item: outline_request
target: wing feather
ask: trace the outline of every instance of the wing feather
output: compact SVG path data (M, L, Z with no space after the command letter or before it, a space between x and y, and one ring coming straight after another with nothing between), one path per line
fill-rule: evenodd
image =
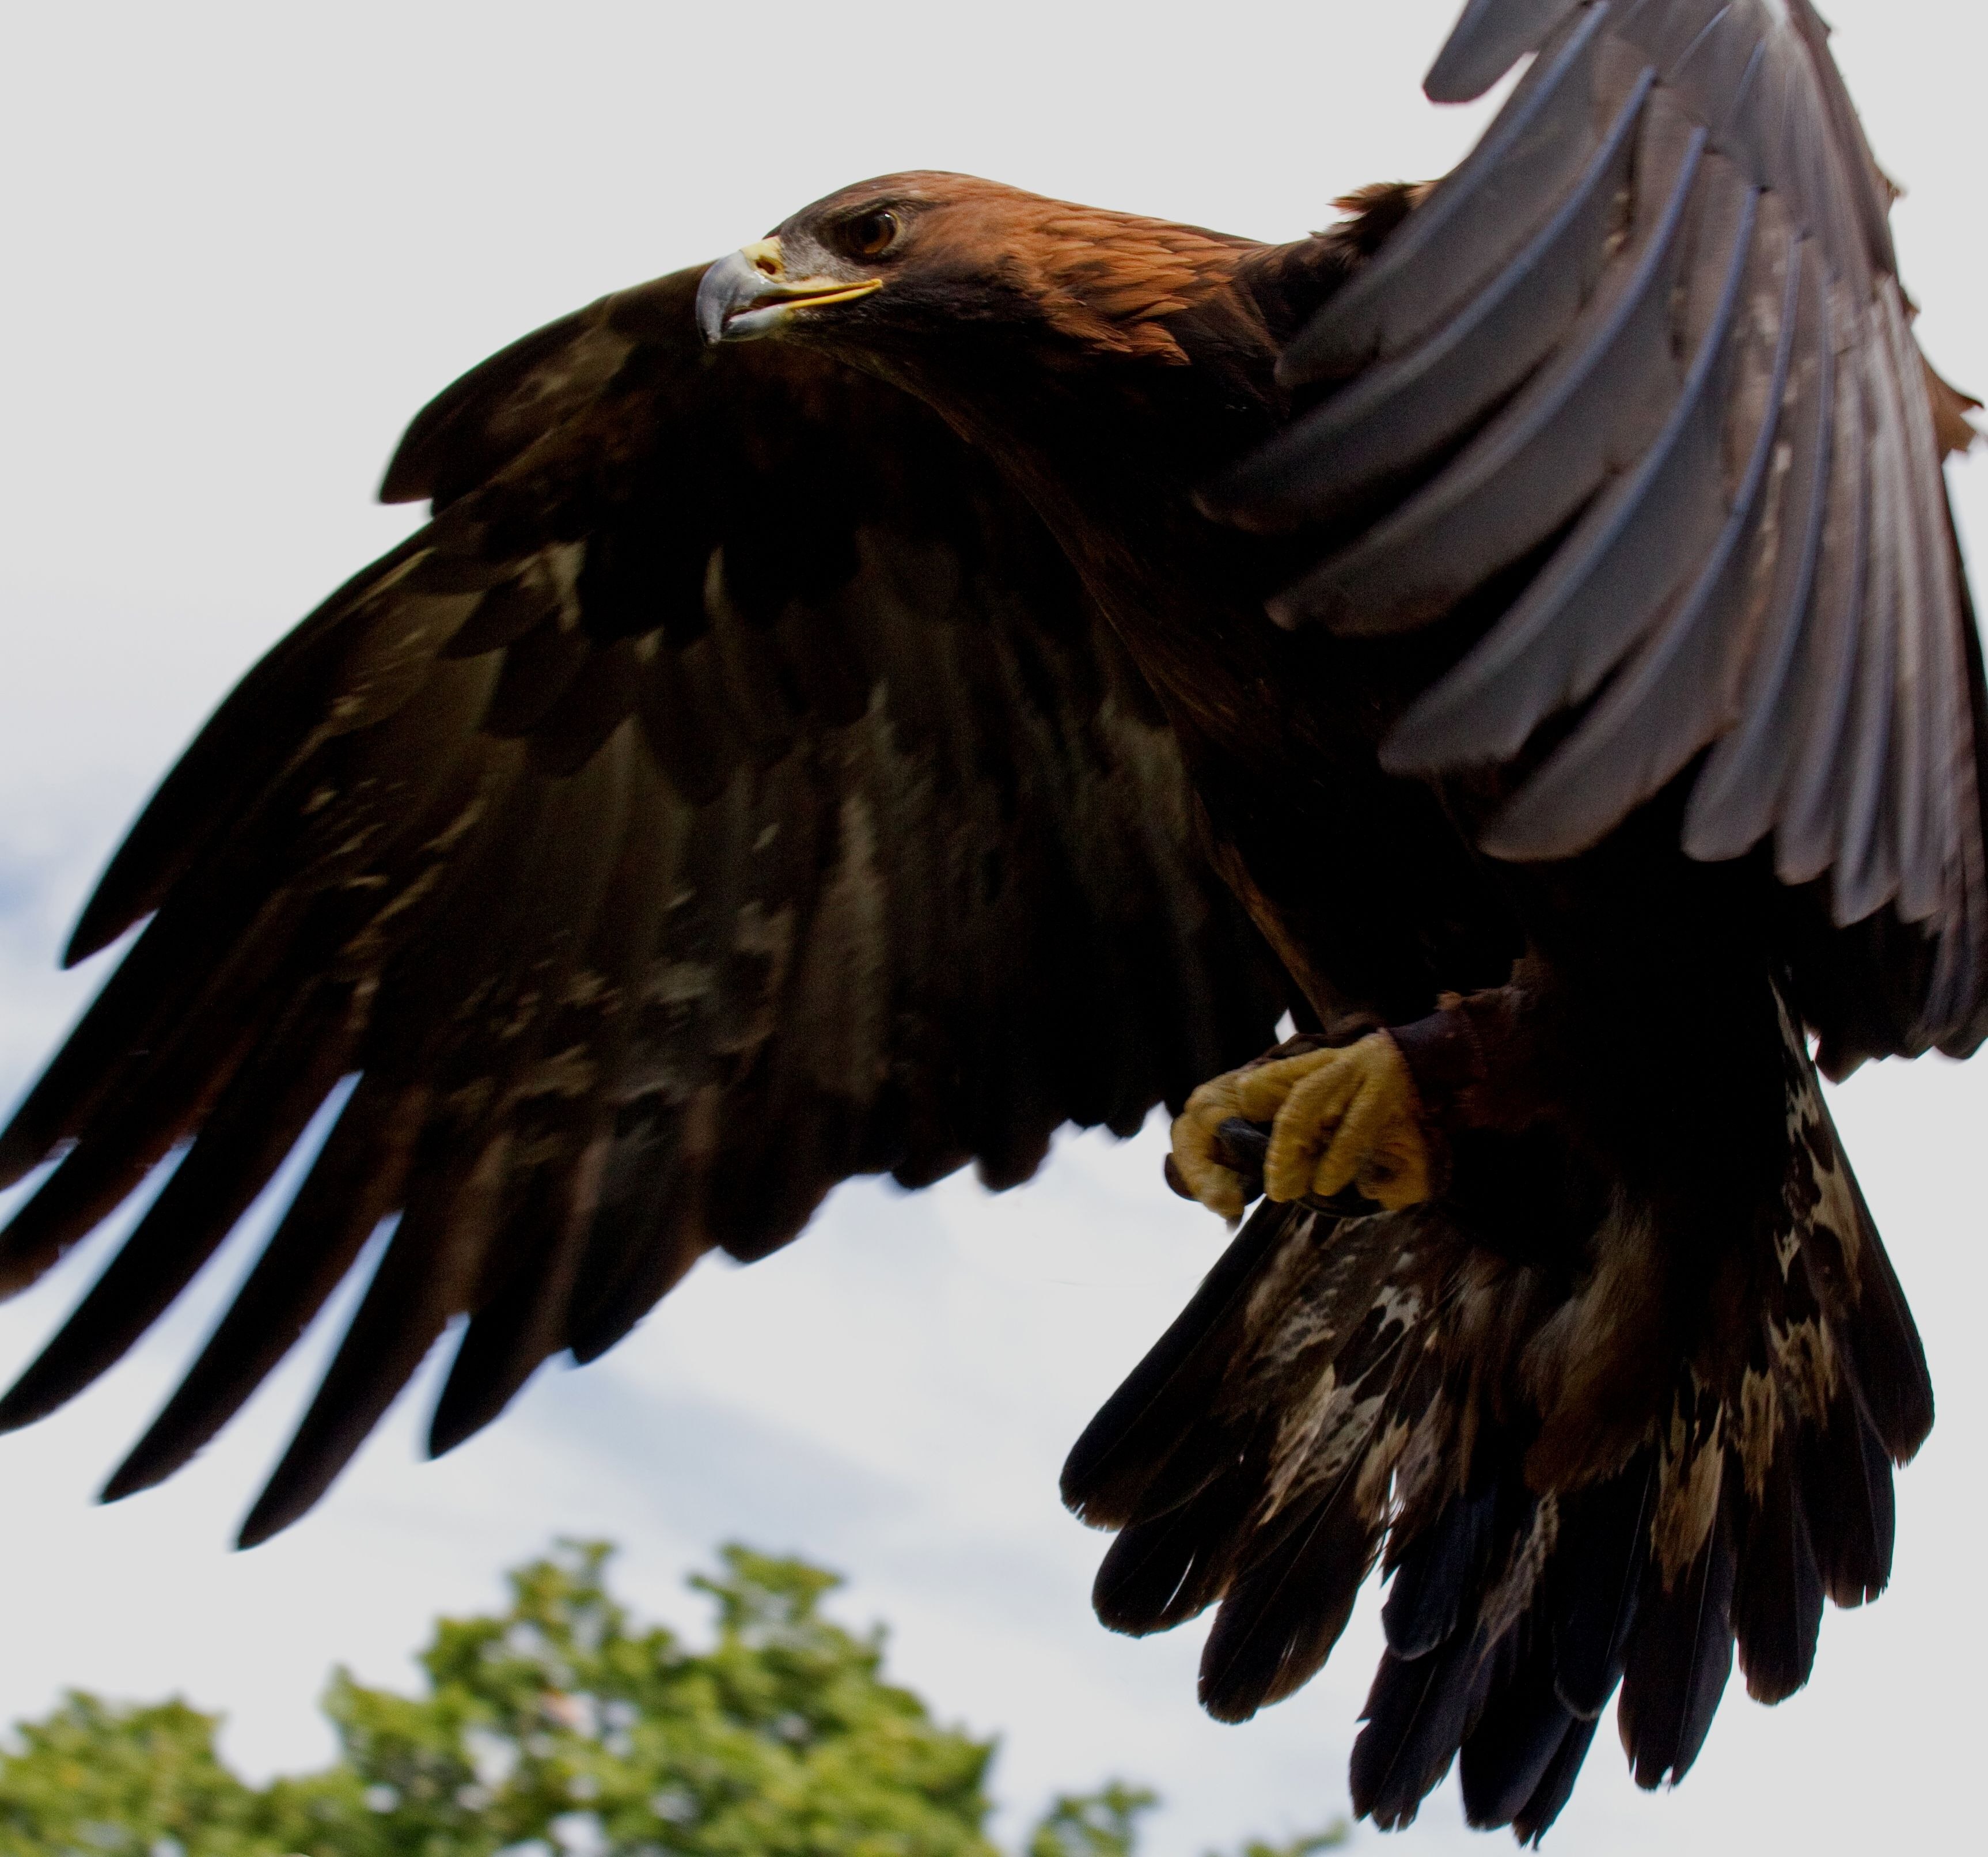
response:
M1915 976L1851 1042L1859 1050L1969 1051L1988 1031L1988 963L1979 778L1987 717L1973 682L1963 592L1939 465L1959 404L1919 353L1887 223L1889 200L1808 0L1472 0L1430 76L1432 96L1476 95L1526 52L1537 54L1475 151L1415 205L1364 268L1293 335L1279 364L1299 409L1278 438L1209 487L1205 506L1244 528L1317 535L1311 569L1270 602L1279 621L1379 637L1459 617L1450 665L1405 705L1381 751L1391 769L1443 781L1498 769L1506 803L1479 821L1483 848L1515 861L1577 856L1677 781L1688 854L1735 859L1771 841L1776 869L1832 935L1882 915L1889 971Z
M1645 73L1587 169L1523 252L1428 340L1371 366L1252 455L1224 482L1222 506L1253 527L1332 519L1367 485L1382 484L1421 465L1470 432L1560 346L1598 286L1634 167L1643 113L1655 74Z
M1272 602L1273 615L1287 624L1320 617L1355 634L1410 629L1444 613L1483 579L1510 565L1578 512L1611 475L1637 458L1664 430L1677 393L1677 368L1668 339L1671 309L1692 255L1689 232L1706 139L1700 130L1686 137L1665 171L1665 201L1631 266L1575 326L1563 351L1452 464L1349 548Z
M702 348L691 315L695 272L607 299L485 363L414 421L386 492L434 499L431 523L330 600L242 684L149 806L83 919L79 951L153 918L0 1141L12 1175L56 1163L0 1242L0 1276L23 1286L131 1194L172 1149L187 1149L157 1202L0 1409L0 1424L27 1422L81 1390L145 1331L211 1254L343 1078L357 1077L320 1155L205 1350L106 1491L120 1496L170 1475L232 1416L387 1226L377 1268L296 1434L244 1527L262 1540L315 1502L445 1332L460 1334L430 1429L438 1453L488 1423L549 1355L602 1352L710 1249L757 1258L791 1240L837 1181L861 1171L924 1183L972 1160L992 1186L1026 1179L1067 1120L1134 1131L1150 1108L1268 1043L1282 1000L1254 933L1200 854L1180 751L1134 671L1033 513L931 414L898 392L805 356Z
M1742 485L1707 548L1682 546L1691 531L1659 499L1638 504L1638 516L1659 510L1668 519L1637 575L1591 608L1598 613L1636 612L1639 579L1642 599L1670 607L1656 621L1569 740L1558 749L1483 838L1486 850L1512 858L1543 857L1582 847L1638 803L1658 791L1732 717L1733 664L1758 622L1746 611L1765 563L1756 546L1777 485L1770 482L1797 328L1793 299L1800 286L1799 252L1786 252L1786 294L1777 353ZM1679 414L1702 431L1708 453L1692 461L1692 482L1716 490L1723 408L1716 399L1696 404L1688 394ZM1587 688L1614 665L1589 659ZM1720 327L1708 337L1729 355L1728 330ZM1719 399L1728 389L1716 367L1707 374ZM1667 560L1659 550L1666 540L1675 550ZM1575 699L1587 691L1568 679Z
M1337 313L1328 322L1315 320L1294 336L1280 367L1281 377L1294 381L1343 377L1406 352L1435 333L1510 266L1537 227L1550 225L1554 203L1580 189L1587 148L1594 60L1602 43L1599 18L1580 21L1561 45L1534 66L1482 144L1337 299Z

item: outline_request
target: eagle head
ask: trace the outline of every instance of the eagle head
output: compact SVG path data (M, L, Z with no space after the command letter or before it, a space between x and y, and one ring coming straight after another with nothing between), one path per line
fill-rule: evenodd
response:
M1057 337L1095 351L1185 360L1166 322L1228 283L1253 242L1159 220L1077 206L963 175L916 171L860 183L824 198L708 269L697 296L697 320L708 343L732 342L777 335L847 350L886 351L938 337L956 343L977 329Z

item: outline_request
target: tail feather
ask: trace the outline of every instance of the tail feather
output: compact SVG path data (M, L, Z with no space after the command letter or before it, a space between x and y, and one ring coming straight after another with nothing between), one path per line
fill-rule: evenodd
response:
M1203 1706L1218 1720L1237 1723L1294 1693L1322 1668L1345 1629L1361 1586L1377 1552L1381 1534L1349 1490L1327 1498L1278 1550L1252 1568L1227 1591L1207 1641L1200 1667L1199 1696Z
M1930 1377L1922 1343L1902 1290L1820 1097L1815 1101L1841 1165L1841 1177L1854 1208L1854 1273L1827 1226L1820 1228L1804 1247L1804 1262L1843 1312L1846 1361L1885 1452L1898 1465L1910 1461L1931 1431L1935 1415Z
M1732 1670L1733 1636L1731 1610L1738 1564L1726 1507L1723 1504L1711 1534L1685 1576L1667 1590L1656 1568L1647 1577L1645 1601L1628 1649L1618 1724L1638 1784L1647 1788L1682 1779L1699 1754Z
M1654 1453L1641 1453L1622 1474L1605 1483L1561 1498L1560 1540L1554 1566L1560 1581L1553 1619L1553 1662L1556 1693L1574 1717L1592 1721L1601 1715L1622 1676L1648 1560L1650 1507L1655 1490L1656 1466Z
M1554 1249L1567 1182L1540 1182L1540 1241L1530 1251L1449 1204L1350 1218L1317 1205L1260 1205L1184 1314L1086 1432L1064 1470L1064 1497L1085 1520L1120 1530L1097 1585L1099 1614L1118 1630L1152 1632L1218 1606L1202 1661L1202 1700L1218 1718L1237 1721L1297 1689L1327 1661L1366 1576L1378 1564L1392 1581L1381 1613L1388 1641L1351 1761L1354 1805L1384 1827L1402 1825L1456 1765L1469 1818L1537 1842L1564 1807L1611 1697L1634 1775L1644 1787L1682 1778L1698 1757L1738 1656L1755 1697L1778 1701L1806 1682L1815 1656L1824 1597L1860 1604L1888 1578L1894 1527L1891 1468L1918 1446L1932 1419L1923 1355L1904 1301L1822 1104L1805 1049L1786 1020L1787 1153L1772 1200L1733 1211L1729 1250L1690 1249L1618 1192L1571 1196L1608 1210L1567 1252ZM1650 1336L1625 1338L1625 1320L1648 1318L1672 1353L1668 1390L1622 1446L1622 1392L1608 1378L1610 1348L1647 1374ZM1596 1440L1537 1449L1548 1421L1566 1431L1569 1385L1596 1389Z
M1805 1507L1824 1589L1839 1607L1854 1608L1878 1595L1889 1581L1896 1518L1891 1462L1878 1427L1856 1385L1847 1385L1831 1408L1824 1427L1804 1439L1802 1475Z
M1514 1635L1511 1671L1488 1693L1477 1725L1462 1742L1458 1763L1466 1814L1471 1825L1482 1828L1510 1825L1536 1795L1575 1724L1575 1717L1557 1696L1552 1648L1546 1633L1537 1629Z
M1422 1801L1445 1778L1489 1690L1494 1667L1474 1634L1417 1659L1384 1654L1364 1710L1365 1724L1354 1745L1348 1770L1355 1811L1385 1829L1397 1829L1414 1821Z
M1311 1236L1288 1220L1262 1217L1251 1219L1207 1277L1185 1308L1094 1417L1069 1453L1062 1474L1063 1499L1075 1514L1093 1526L1117 1529L1153 1510L1147 1492L1188 1446L1204 1442L1203 1422L1250 1331L1251 1303L1273 1294Z
M1733 1606L1733 1622L1749 1695L1760 1703L1780 1702L1807 1683L1816 1657L1824 1594L1797 1466L1790 1453L1777 1457L1767 1476L1761 1503L1750 1507Z
M1167 1629L1199 1615L1221 1595L1233 1570L1219 1551L1225 1536L1232 1535L1235 1494L1228 1487L1217 1483L1188 1501L1121 1531L1101 1564L1094 1586L1094 1605L1100 1620L1111 1629L1138 1636Z
M1466 1598L1478 1588L1493 1545L1499 1488L1494 1483L1475 1496L1457 1497L1401 1557L1395 1568L1381 1615L1388 1645L1397 1655L1410 1659L1422 1656L1449 1639L1460 1622Z
M1598 1717L1584 1719L1577 1717L1569 1727L1553 1761L1530 1799L1512 1820L1512 1829L1520 1842L1537 1845L1570 1799L1574 1786L1593 1740L1598 1723Z

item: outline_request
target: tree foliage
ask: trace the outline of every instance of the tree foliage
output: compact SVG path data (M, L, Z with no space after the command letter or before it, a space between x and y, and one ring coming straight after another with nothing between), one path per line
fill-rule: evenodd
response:
M822 1602L840 1581L807 1563L726 1548L720 1572L692 1582L714 1602L717 1631L708 1649L688 1649L664 1626L636 1624L607 1588L605 1544L571 1543L510 1575L511 1605L501 1615L440 1621L422 1657L428 1693L409 1697L335 1673L323 1704L339 1737L340 1759L325 1771L252 1787L225 1767L214 1746L219 1720L179 1702L123 1706L74 1692L46 1720L21 1725L0 1762L0 1857L999 1857L985 1832L992 1744L936 1723L919 1696L884 1679L881 1631L857 1636L822 1615ZM1059 1799L1029 1839L1026 1857L1131 1857L1151 1794L1115 1783L1094 1794ZM1284 1848L1250 1844L1244 1857L1306 1857L1342 1835L1335 1830Z

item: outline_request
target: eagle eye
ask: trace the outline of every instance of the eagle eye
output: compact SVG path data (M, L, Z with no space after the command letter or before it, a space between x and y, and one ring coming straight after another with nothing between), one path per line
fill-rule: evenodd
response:
M847 222L842 230L843 240L850 255L860 259L874 259L882 255L896 241L901 228L898 217L888 209L871 211Z

